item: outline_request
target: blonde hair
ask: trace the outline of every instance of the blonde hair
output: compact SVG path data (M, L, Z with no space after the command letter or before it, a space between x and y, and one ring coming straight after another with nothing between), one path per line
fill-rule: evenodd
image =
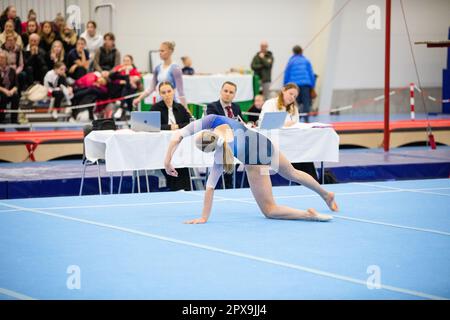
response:
M161 43L163 44L161 45L165 45L169 50L173 52L175 48L175 42L171 41L165 41Z
M196 139L196 144L197 148L204 152L211 152L215 151L218 143L219 137L216 133L211 131L207 130L206 131L202 131ZM228 173L232 173L234 170L234 157L232 151L225 140L223 143L223 164L224 172Z
M298 114L298 110L295 101L287 106L284 106L283 92L284 92L290 89L296 89L299 94L299 87L294 83L289 83L284 86L283 86L278 95L277 103L277 107L280 111L285 107L287 112L291 115L293 115Z
M50 56L52 52L53 54L54 47L59 44L61 48L61 50L59 56L57 58L57 62L64 62L65 52L63 43L59 40L56 40L52 43L50 51Z

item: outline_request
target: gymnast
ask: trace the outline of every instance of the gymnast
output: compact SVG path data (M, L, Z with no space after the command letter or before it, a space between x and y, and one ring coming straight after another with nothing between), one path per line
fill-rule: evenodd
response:
M335 201L335 193L324 190L316 180L306 173L295 169L282 153L272 143L267 137L253 130L247 128L244 124L233 119L218 115L208 115L203 118L195 121L175 132L169 145L165 158L165 171L172 176L177 177L178 173L171 163L173 154L184 137L194 135L196 147L205 152L214 152L214 163L206 183L202 217L184 222L190 224L202 224L208 221L212 207L214 189L223 171L229 173L234 171L234 156L244 164L252 193L261 211L267 218L278 219L321 221L328 221L332 219L331 215L322 214L311 208L305 211L276 204L272 192L272 184L268 173L270 168L286 179L296 182L314 191L321 196L332 211L338 211L338 207Z

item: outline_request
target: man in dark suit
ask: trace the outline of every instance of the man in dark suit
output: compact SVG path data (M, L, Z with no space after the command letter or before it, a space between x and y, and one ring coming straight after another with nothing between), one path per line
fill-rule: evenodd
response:
M237 88L236 84L231 82L227 81L222 86L220 94L220 99L207 105L206 114L215 114L229 117L237 120L237 116L240 116L242 119L242 113L239 106L232 102L236 94Z
M240 107L236 104L232 102L236 94L237 88L235 83L227 81L223 83L220 93L220 99L207 105L206 114L213 114L225 116L232 118L238 121L238 115L242 120L242 113ZM224 174L225 181L225 185L227 189L233 188L233 181L232 174Z

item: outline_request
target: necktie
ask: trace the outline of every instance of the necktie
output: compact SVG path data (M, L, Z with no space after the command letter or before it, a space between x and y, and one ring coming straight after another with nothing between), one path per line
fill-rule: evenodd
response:
M227 112L227 117L232 118L234 118L234 113L233 115L232 107L230 106L226 106L225 108Z

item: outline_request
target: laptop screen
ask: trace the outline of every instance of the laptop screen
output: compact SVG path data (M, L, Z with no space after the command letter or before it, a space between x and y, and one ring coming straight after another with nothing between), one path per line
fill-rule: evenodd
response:
M139 112L135 111L131 112L131 116L130 120L131 128L134 131L155 132L159 132L161 128L161 115L160 111L143 111Z

